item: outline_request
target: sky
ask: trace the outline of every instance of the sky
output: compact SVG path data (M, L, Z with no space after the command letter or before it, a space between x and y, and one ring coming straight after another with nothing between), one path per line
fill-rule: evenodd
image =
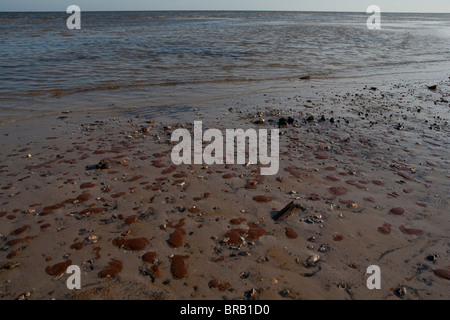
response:
M450 13L450 0L313 0L204 0L87 0L0 0L0 11L65 11L69 5L78 5L82 11L115 11L119 10L123 11L146 10L270 10L293 11L342 11L365 12L369 5L378 5L382 12L435 12Z

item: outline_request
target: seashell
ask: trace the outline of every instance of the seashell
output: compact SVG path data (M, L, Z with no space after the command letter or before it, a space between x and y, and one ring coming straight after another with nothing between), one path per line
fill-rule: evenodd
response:
M345 282L341 281L337 286L340 290L345 290L347 288L347 284Z
M401 287L397 289L396 292L399 297L402 297L406 295L407 293L407 291L405 287Z
M259 296L259 291L253 288L251 290L247 291L245 295L246 295L247 298L253 300L258 298Z
M4 263L0 263L0 270L10 270L15 268L19 266L21 264L17 262L2 262Z
M320 255L316 254L312 255L306 260L306 266L309 267L315 266L320 259Z

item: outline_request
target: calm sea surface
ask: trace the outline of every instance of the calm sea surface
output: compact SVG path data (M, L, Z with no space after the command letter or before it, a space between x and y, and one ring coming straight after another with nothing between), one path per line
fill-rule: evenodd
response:
M62 13L0 13L0 107L12 106L17 101L43 101L47 98L66 97L77 93L112 92L122 89L146 91L156 96L161 88L184 86L200 87L210 84L232 83L246 85L257 82L295 79L306 74L318 79L338 79L342 77L358 77L375 74L407 74L411 72L450 71L450 14L382 14L382 30L368 30L366 26L368 15L364 13L247 12L81 12L81 30L67 30L66 23L69 14Z

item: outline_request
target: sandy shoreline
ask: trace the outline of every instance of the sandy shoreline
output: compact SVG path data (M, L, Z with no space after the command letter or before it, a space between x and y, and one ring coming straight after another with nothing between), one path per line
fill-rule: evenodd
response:
M190 106L163 110L147 109L117 112L62 113L56 116L1 125L0 246L0 299L19 299L25 292L30 299L449 299L449 207L450 175L448 114L450 95L449 79L442 79L433 92L424 83L377 85L368 84L346 90L312 87L306 94L300 90L260 93ZM172 165L170 157L170 134L177 127L192 128L193 120L202 120L205 128L278 128L278 119L291 116L295 123L281 128L280 169L276 176L259 176L258 166L224 165ZM72 263L82 269L82 290L67 290L65 268ZM366 270L371 264L381 267L382 290L368 290ZM292 201L304 207L282 221L274 221L271 216ZM109 163L106 169L94 169L103 158ZM254 196L269 196L270 202L257 202ZM316 263L307 263L314 254L321 256ZM406 288L405 296L399 295L399 288Z

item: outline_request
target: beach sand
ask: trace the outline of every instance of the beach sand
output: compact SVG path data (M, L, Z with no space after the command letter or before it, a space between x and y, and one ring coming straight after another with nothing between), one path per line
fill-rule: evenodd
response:
M450 174L448 117L450 94L449 79L432 82L363 83L341 88L313 81L301 81L286 90L276 89L181 107L75 112L67 106L57 115L12 122L1 126L0 174L0 299L265 299L450 299L450 219L449 210ZM170 143L171 133L177 128L192 129L194 120L203 120L203 129L275 129L281 117L292 117L296 122L280 128L280 170L275 176L260 176L258 165L173 165L169 155L174 145ZM71 264L81 268L81 290L68 290L66 269ZM381 289L368 290L366 269L372 265L380 266ZM283 220L275 221L272 217L293 200L300 207ZM437 84L437 90L428 90L430 84ZM104 167L96 167L103 160Z

